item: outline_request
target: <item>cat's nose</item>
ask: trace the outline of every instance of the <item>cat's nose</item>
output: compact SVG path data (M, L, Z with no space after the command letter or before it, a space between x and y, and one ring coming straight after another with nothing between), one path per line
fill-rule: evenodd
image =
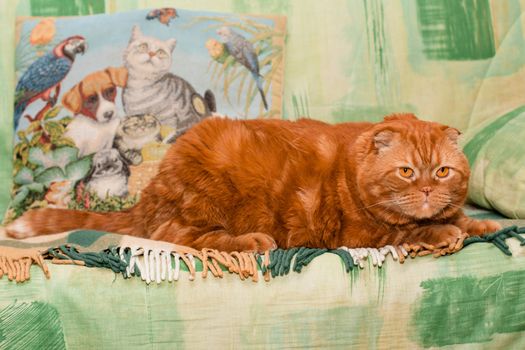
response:
M155 52L150 52L152 51L148 52L149 57L151 57L155 56Z
M419 190L424 193L428 196L433 190L430 186L426 186L424 187L423 187Z

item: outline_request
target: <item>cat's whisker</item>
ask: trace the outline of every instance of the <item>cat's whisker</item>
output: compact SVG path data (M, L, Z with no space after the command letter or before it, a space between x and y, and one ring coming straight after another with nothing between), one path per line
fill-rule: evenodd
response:
M401 200L396 202L396 204L401 205L403 205L415 203L418 201L415 199L407 199L405 200Z
M390 199L392 200L381 201L377 203L367 206L356 209L354 212L366 209L380 205L384 204L393 203L394 203L398 200L396 199Z
M448 202L447 205L448 206L455 208L462 209L463 207L450 202Z

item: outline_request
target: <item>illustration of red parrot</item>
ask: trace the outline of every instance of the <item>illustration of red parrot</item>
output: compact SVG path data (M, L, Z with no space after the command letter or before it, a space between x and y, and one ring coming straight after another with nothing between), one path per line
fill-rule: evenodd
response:
M85 52L87 46L85 40L82 36L72 36L60 42L52 51L45 54L32 63L19 80L16 88L15 97L15 107L14 126L17 127L24 111L30 104L39 99L47 102L45 107L34 117L27 116L25 117L31 121L42 119L45 113L56 104L60 90L60 84L70 71L77 54ZM54 96L51 95L54 90Z

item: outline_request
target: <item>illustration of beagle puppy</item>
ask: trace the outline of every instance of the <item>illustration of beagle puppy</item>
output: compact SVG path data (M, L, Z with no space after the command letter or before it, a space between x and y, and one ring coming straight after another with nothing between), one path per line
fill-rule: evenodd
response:
M79 157L95 153L101 150L111 148L115 134L121 120L117 116L117 112L115 104L115 100L117 93L117 87L125 87L127 80L127 70L124 68L117 68L109 67L109 68L89 74L82 81L77 84L66 93L62 99L63 106L75 114L75 116L68 126L64 135L73 140L79 151Z

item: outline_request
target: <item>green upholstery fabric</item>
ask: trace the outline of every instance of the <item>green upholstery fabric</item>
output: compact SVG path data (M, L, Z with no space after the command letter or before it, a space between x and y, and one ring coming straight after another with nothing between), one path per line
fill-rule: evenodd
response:
M0 279L0 348L156 348L160 349L185 348L273 348L317 346L323 348L465 348L525 348L524 288L525 250L512 238L507 241L513 256L507 256L491 244L473 244L453 256L436 259L427 256L399 264L388 258L381 269L370 264L347 275L338 255L325 254L317 258L299 274L294 273L266 282L240 281L237 275L189 281L185 271L178 282L145 283L138 278L125 279L109 270L66 265L49 265L51 278L47 280L40 269L33 267L30 281L20 285ZM465 0L461 8L455 0L380 1L248 0L181 0L176 2L181 8L244 13L272 13L288 15L286 51L284 117L292 119L304 114L331 122L347 120L379 120L382 115L394 111L412 111L424 118L450 124L466 132L467 154L477 154L477 159L491 160L491 150L472 140L497 118L523 106L523 63L525 59L521 19L522 7L520 1ZM108 13L166 5L166 1L114 0L75 1L76 6L62 8L62 0L15 0L0 2L0 113L0 212L6 208L10 183L11 120L14 85L14 15L76 15L102 11ZM478 202L505 211L486 198L483 187L474 186L473 198ZM479 218L492 217L491 213L470 208L468 213ZM95 241L106 248L113 242L102 235ZM503 141L522 142L506 133ZM524 225L514 220L506 224Z
M0 280L0 348L44 348L53 339L53 348L81 349L90 348L154 348L158 349L195 348L284 348L313 346L323 348L403 348L416 349L461 346L468 349L487 348L523 348L525 344L525 330L523 282L525 278L525 248L513 237L506 241L513 253L513 257L506 256L492 244L472 244L456 254L436 259L429 256L409 259L402 265L388 257L381 267L375 267L369 258L362 269L356 267L348 274L340 257L334 254L324 254L316 258L299 273L293 272L266 282L260 277L256 284L250 279L241 281L238 275L226 272L222 279L209 274L204 280L199 272L191 282L187 271L181 271L178 281L169 282L165 280L148 284L137 277L126 279L108 269L49 264L50 279L46 279L39 268L33 266L30 280L21 284ZM53 243L59 245L66 241L82 250L95 251L110 244L124 247L141 244L137 240L124 236L97 234L81 235L73 233L65 238L55 237ZM142 240L142 248L153 248L153 242ZM8 241L0 241L0 246L8 245Z
M0 218L6 210L10 198L11 180L12 139L13 121L13 97L15 85L14 72L14 42L15 20L15 6L9 6L5 1L0 4L0 33L0 46L3 50L0 50L0 111Z
M498 211L511 218L525 218L525 142L525 107L521 106L497 118L492 119L484 123L479 127L469 131L463 141L464 145L464 150L470 162L472 173L469 184L470 198L480 205Z

